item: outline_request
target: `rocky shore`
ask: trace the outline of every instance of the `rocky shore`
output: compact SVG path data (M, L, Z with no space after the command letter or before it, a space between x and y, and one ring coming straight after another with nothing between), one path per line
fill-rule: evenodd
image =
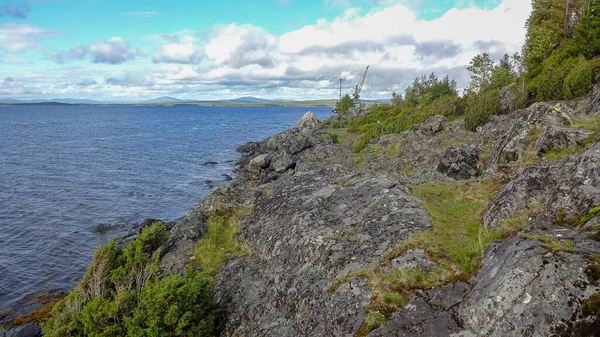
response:
M375 138L360 154L351 153L352 134L336 127L336 120L320 122L310 112L299 121L297 127L258 142L247 143L237 150L245 154L237 164L238 176L229 184L216 187L189 215L172 227L168 241L161 247L160 275L180 273L188 266L195 265L194 246L208 232L208 219L216 214L238 218L241 230L238 239L250 246L251 253L243 256L230 255L214 279L215 300L223 315L218 328L219 336L515 336L600 336L600 199L600 143L595 135L600 128L600 108L591 95L580 100L535 104L527 108L495 117L478 132L466 132L460 120L452 121L437 115L403 133ZM2 337L35 335L10 329L0 331ZM470 228L456 213L476 221ZM570 150L559 158L546 154ZM459 245L473 246L472 252Z

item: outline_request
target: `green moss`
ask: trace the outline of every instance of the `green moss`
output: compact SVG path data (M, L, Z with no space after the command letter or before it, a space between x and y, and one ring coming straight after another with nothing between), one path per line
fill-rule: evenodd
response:
M405 166L401 171L401 173L406 174L411 174L415 172L414 168L412 166L408 165L409 166Z
M596 206L589 210L587 214L586 214L580 218L579 223L580 225L584 225L593 218L599 213L600 213L600 206Z
M232 254L238 256L245 256L251 254L251 249L249 245L238 240L237 237L240 231L239 216L234 215L228 216L214 216L209 218L208 223L208 229L206 235L195 245L194 252L195 262L199 264L202 268L202 273L207 276L212 277L218 272L222 265L227 259L227 254Z
M586 272L589 278L594 281L599 281L600 279L600 254L592 254L588 257L588 261L589 263Z
M548 236L532 234L522 234L521 237L532 240L537 240L541 242L543 247L548 250L552 252L574 252L574 242L571 240L561 240L557 238Z
M355 336L361 337L366 336L373 330L383 325L387 320L385 316L381 313L377 312L369 312L365 317L363 324Z
M585 302L583 306L583 310L584 314L589 315L595 315L599 317L600 319L600 292L594 294Z
M527 136L524 141L523 148L523 152L519 161L519 166L526 166L538 164L540 162L540 158L536 156L535 148L535 144L538 138L544 133L544 129L539 128L535 128L529 132Z
M323 131L330 136L334 142L334 143L351 145L361 138L359 134L349 132L347 128L330 128Z

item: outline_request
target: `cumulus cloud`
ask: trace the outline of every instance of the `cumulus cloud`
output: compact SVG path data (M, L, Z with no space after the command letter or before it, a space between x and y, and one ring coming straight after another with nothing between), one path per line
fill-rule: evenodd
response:
M138 52L128 41L120 37L114 37L108 40L98 42L85 46L80 46L72 48L66 52L54 54L53 59L58 63L64 63L72 60L90 58L93 63L119 64L135 58Z
M255 64L264 67L274 67L275 51L277 47L277 41L276 37L270 34L263 29L259 27L251 25L243 25L231 24L224 26L219 26L214 29L211 36L205 45L205 52L207 57L212 60L215 64L235 68L242 68L242 67Z
M45 38L58 36L55 32L31 25L27 24L5 23L7 24L0 25L0 50L3 50L9 53L20 53L29 50L39 49L39 40Z
M5 78L4 79L3 81L7 83L9 82L13 82L15 80L11 77L9 76Z
M25 19L29 13L30 9L28 5L24 3L16 3L10 0L5 0L4 5L0 4L0 17L8 17L21 19Z
M278 35L273 34L258 26L237 24L219 25L201 35L189 31L153 36L158 45L150 60L154 63L140 63L124 72L124 67L115 67L116 74L106 75L106 67L101 73L77 74L68 89L84 92L100 92L121 97L128 95L176 95L183 98L214 99L248 95L290 99L325 98L337 97L339 78L343 78L343 91L351 92L368 64L370 68L364 90L364 98L389 98L392 91L401 92L418 76L434 72L441 76L448 75L457 81L459 88L467 85L469 77L465 67L475 55L486 52L498 59L502 54L520 51L525 35L524 25L531 9L529 1L517 0L504 0L494 9L468 8L452 9L437 19L428 21L417 19L415 8L406 6L408 0L371 0L378 3L378 7L366 13L358 9L348 8L337 18L330 20L319 20L312 24ZM76 59L89 59L97 63L119 64L140 54L121 37L85 46L76 47L57 56L58 63ZM94 84L89 79L105 76L103 82ZM0 48L5 48L2 35L0 27Z
M397 1L386 7L363 14L357 9L348 9L339 17L333 20L319 20L314 24L276 36L256 26L234 24L216 27L206 41L205 50L207 58L213 66L204 76L205 81L211 80L217 83L256 85L269 85L275 83L282 86L305 88L312 87L314 92L334 93L338 77L343 78L350 89L367 65L371 65L364 94L385 95L402 89L412 82L414 77L436 71L441 76L448 75L458 81L460 86L466 86L468 79L465 67L476 54L487 52L498 58L503 54L520 51L525 36L524 23L530 11L530 3L520 0L505 0L494 9L467 8L463 9L452 9L438 19L430 21L418 20L413 10ZM347 5L351 3L338 2L334 5Z
M153 63L172 63L189 64L198 63L203 57L201 52L200 52L195 44L196 38L192 35L186 32L179 34L174 34L160 35L155 38L163 44L153 57Z

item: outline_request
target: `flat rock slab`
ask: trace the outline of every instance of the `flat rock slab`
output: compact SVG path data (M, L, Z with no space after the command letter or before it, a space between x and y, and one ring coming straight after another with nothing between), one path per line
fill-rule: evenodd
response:
M228 313L222 336L347 336L352 336L362 324L365 306L370 302L370 292L365 280L357 279L344 284L335 291L327 289L337 278L375 263L386 251L412 234L429 229L431 225L428 213L420 207L421 201L410 195L408 190L390 177L351 172L333 164L318 171L300 172L290 178L275 181L270 187L275 191L273 195L259 197L253 214L242 222L242 238L253 246L252 257L229 260L217 277L215 287L217 301Z

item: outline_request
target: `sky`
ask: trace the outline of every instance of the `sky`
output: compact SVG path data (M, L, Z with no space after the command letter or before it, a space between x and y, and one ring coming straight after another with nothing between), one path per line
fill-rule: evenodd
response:
M460 89L467 85L469 77L465 67L474 55L486 52L497 60L505 53L520 52L525 38L525 22L531 10L530 1L524 0L188 0L128 0L0 0L0 98L30 99L73 98L120 102L134 101L166 96L189 100L216 100L250 96L272 99L307 100L337 98L341 77L344 93L351 93L369 64L369 70L361 97L390 99L392 92L403 92L416 76L433 72L441 77L447 75L456 80Z

